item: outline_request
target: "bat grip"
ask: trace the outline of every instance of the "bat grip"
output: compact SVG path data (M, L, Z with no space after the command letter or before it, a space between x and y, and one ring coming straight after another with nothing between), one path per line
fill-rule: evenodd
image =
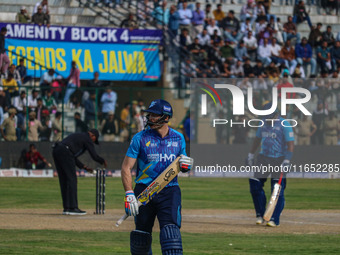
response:
M128 215L126 214L120 218L116 223L116 227L120 227L119 226L122 222L128 218Z

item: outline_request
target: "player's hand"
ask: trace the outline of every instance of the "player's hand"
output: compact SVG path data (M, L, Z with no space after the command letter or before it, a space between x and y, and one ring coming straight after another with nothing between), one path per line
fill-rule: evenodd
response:
M47 167L50 167L51 169L52 165L51 163L46 164L49 166Z
M126 191L125 198L125 211L127 215L131 216L135 216L139 214L139 210L138 203L135 196L134 192L131 189L130 191Z
M107 167L107 161L105 159L103 165L106 169Z
M95 172L94 171L93 169L87 166L82 167L88 172L91 173Z
M183 173L190 171L193 165L193 160L194 162L193 158L183 155L182 154L180 160L179 158L179 163L181 172L185 172Z
M254 164L254 154L250 153L248 153L248 157L246 158L245 163L247 166L253 166Z
M290 160L286 159L285 159L282 164L282 169L284 169L288 171L290 164Z

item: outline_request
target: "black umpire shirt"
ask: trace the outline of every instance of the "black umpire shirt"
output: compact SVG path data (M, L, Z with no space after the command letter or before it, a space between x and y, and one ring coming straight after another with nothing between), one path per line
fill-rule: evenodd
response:
M76 158L82 155L87 149L90 154L92 158L92 159L101 164L103 164L105 160L98 155L95 150L94 143L91 139L88 133L74 133L62 140L61 144L65 145L75 157L76 163L77 166L82 169L85 165Z

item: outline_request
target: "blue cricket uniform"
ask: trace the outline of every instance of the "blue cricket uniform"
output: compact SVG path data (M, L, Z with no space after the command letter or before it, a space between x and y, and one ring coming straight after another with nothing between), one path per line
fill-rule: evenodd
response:
M136 134L133 138L126 154L126 156L137 159L137 170L135 182L136 186L134 190L136 197L174 161L181 154L186 155L186 146L184 138L182 134L170 128L167 136L162 138L157 131L149 128ZM157 216L161 228L166 225L170 224L174 224L181 227L181 194L176 177L156 196L146 205L139 208L139 214L135 217L136 229L151 233L155 218Z
M280 166L285 158L287 151L287 142L294 141L294 133L292 127L284 127L280 124L284 119L280 116L279 121L275 121L273 127L271 123L267 123L263 126L258 128L256 133L256 137L261 139L261 151L257 158L257 165L268 166ZM268 173L255 173L254 178L249 179L250 185L250 191L252 195L256 213L256 217L263 217L266 207L266 197L263 188L264 184L271 173L267 172ZM283 178L281 185L282 186L277 205L271 220L279 226L279 218L284 206L285 201L284 196L284 192L286 185L286 178ZM274 186L278 181L281 172L277 173L273 173L271 177L271 193L273 190Z

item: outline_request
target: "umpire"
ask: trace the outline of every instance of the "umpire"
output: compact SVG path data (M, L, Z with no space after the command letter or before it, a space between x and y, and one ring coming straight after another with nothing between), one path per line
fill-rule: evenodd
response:
M63 215L85 215L87 211L83 211L78 208L77 191L77 185L76 166L89 172L93 172L93 169L85 165L78 160L78 157L88 150L93 160L101 164L106 168L108 163L96 153L94 143L99 145L98 141L99 133L97 129L92 129L84 133L75 133L70 135L53 146L53 157L58 174L62 197L64 210L63 211Z

